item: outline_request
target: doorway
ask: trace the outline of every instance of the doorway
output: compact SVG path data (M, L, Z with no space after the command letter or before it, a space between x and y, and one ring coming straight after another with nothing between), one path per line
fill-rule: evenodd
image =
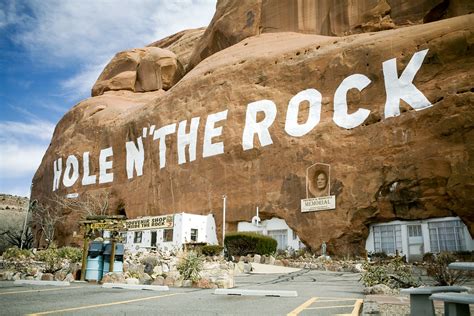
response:
M407 225L408 239L408 256L407 260L410 262L421 260L423 256L424 252L424 244L422 232L421 224L416 224L412 225Z

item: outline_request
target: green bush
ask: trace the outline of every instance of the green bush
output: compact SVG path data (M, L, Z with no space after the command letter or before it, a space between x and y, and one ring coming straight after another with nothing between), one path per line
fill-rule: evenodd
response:
M195 251L186 251L183 256L178 263L177 268L181 275L185 280L191 280L195 283L201 279L200 273L203 267L204 259Z
M362 275L360 280L364 285L368 287L380 284L385 284L391 288L410 287L415 287L420 285L420 282L416 280L413 275L411 266L405 263L402 257L396 257L391 260L380 263L365 263L363 267L365 271Z
M72 263L81 262L82 260L82 249L80 248L66 246L58 249L58 254L59 258L67 259L71 261Z
M206 245L201 247L201 251L203 255L208 256L216 256L220 254L222 252L223 248L222 246L218 245Z
M3 254L3 259L8 260L20 259L21 260L32 257L33 255L31 251L26 249L20 249L17 247L11 247L13 248L8 248Z
M275 253L277 248L277 241L269 236L264 236L256 233L246 232L239 232L235 233L230 233L225 236L225 245L230 256L244 256L250 254L254 254L267 255Z

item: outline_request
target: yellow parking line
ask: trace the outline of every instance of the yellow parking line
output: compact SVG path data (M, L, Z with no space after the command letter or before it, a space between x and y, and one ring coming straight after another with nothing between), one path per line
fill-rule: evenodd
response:
M341 300L339 301L346 300L356 300L360 298L352 297L320 297L320 299L329 300ZM320 301L319 299L318 302Z
M363 299L358 299L355 304L354 307L353 312L352 310L351 316L358 316L360 313L360 309L362 305L363 301Z
M289 316L296 316L313 303L317 300L317 297L313 297L302 304L286 315Z
M85 309L96 308L117 305L130 303L142 301L154 299L165 297L176 296L174 295L185 294L183 293L175 293L171 294L161 295L149 297L129 300L102 304L90 305L64 309L58 310L48 311L30 314L26 315L29 316L44 315L58 313L74 311Z
M0 292L0 295L16 294L23 293L39 292L52 291L64 290L69 289L73 289L82 288L83 286L70 287L68 286L69 287L52 288L44 289L32 290L16 291L4 292Z
M347 301L357 301L357 299L327 299L323 300L322 299L318 300L318 303L321 302L332 302Z
M313 307L305 308L309 310L324 309L336 308L347 307L352 307L355 305L336 305L332 306L325 306L317 307Z

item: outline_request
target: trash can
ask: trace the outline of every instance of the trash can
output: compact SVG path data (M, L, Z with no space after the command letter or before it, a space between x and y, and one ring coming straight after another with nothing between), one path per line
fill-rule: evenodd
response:
M123 266L124 248L124 244L120 243L116 243L115 246L115 256L114 261L113 272L123 272ZM110 261L111 257L112 245L111 243L107 243L109 244L105 244L104 251L103 255L104 255L103 271L103 275L104 275L109 272L110 268Z
M94 241L90 243L88 253L87 261L87 265L85 279L88 280L92 280L97 281L101 280L102 276L103 264L103 258L102 254L103 250L103 245L102 241Z

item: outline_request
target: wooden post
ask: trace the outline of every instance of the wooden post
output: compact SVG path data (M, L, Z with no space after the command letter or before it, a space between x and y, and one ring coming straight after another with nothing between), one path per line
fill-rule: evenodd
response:
M111 254L109 269L109 272L113 272L114 270L115 251L116 244L115 242L115 238L112 238L111 241L111 247L112 245Z
M82 262L81 271L81 275L80 280L83 281L85 280L85 277L87 265L88 248L89 242L89 225L86 224L85 227L84 238L83 247Z

